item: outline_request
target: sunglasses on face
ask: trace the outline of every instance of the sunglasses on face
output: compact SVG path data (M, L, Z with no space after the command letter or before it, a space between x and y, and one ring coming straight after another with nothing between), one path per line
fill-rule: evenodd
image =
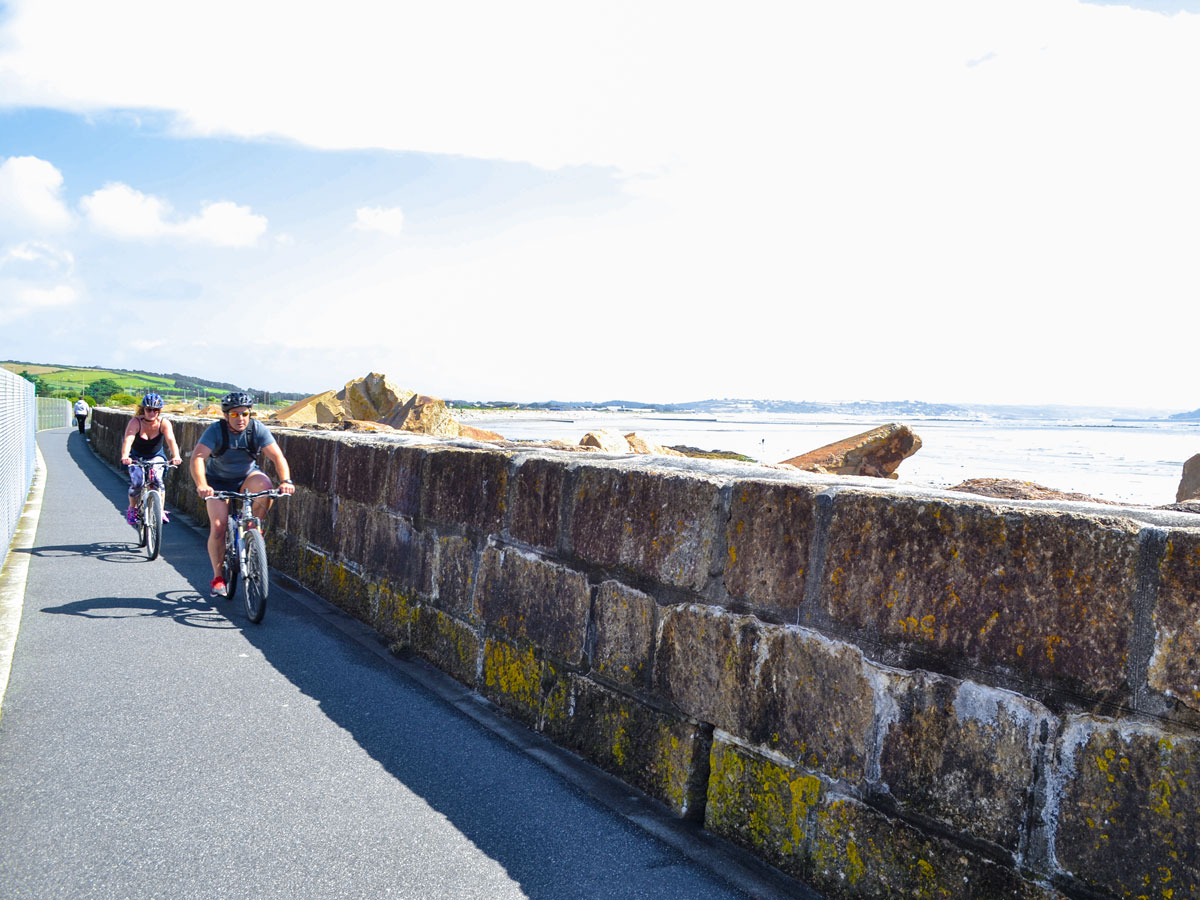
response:
M146 415L152 415L157 414L161 411L156 408L145 408L144 413Z
M250 418L250 411L246 410L241 412L235 411L230 411L227 415L231 418Z

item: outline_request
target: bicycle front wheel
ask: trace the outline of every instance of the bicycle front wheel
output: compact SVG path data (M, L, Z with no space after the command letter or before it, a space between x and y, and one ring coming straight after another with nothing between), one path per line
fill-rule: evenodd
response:
M225 554L222 565L223 570L222 574L226 585L225 599L232 599L236 594L240 567L238 559L238 542L235 522L230 521L228 527Z
M248 618L253 623L259 623L264 617L269 590L269 581L265 543L260 532L256 530L247 530L245 534L245 569L243 575L242 597Z
M142 510L144 531L146 538L145 544L147 549L149 560L153 561L159 556L161 544L162 520L162 499L157 491L150 491L147 496Z

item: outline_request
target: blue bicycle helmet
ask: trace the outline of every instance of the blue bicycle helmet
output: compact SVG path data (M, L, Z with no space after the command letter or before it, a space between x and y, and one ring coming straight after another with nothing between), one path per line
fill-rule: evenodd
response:
M235 391L228 394L221 400L221 408L223 412L227 413L232 409L239 407L253 407L254 402L252 396L245 392Z
M157 393L150 392L144 395L141 401L142 408L153 409L162 409L164 405L163 397Z

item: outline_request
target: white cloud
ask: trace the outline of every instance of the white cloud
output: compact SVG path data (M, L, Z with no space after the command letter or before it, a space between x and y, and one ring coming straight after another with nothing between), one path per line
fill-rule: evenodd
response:
M365 207L356 210L356 220L353 227L358 230L375 231L394 237L400 236L403 230L404 220L402 209L397 207L391 208Z
M267 218L254 214L249 207L225 201L211 204L203 208L198 216L171 222L172 212L170 204L160 198L142 193L124 183L111 183L83 198L80 204L90 225L99 232L123 239L178 239L227 247L244 247L254 245L267 228Z
M1088 371L1092 396L1144 392L1144 382L1093 361L1163 344L1162 322L1190 321L1197 287L1193 249L1200 244L1200 136L1189 113L1200 74L1200 17L1057 0L864 0L858 3L688 2L378 4L375 0L344 0L335 18L287 14L283 3L215 0L182 28L180 6L144 0L12 0L0 50L0 94L9 103L85 111L120 108L165 111L184 133L291 139L318 148L370 147L522 161L549 169L581 163L618 170L631 203L620 216L543 220L487 246L465 244L441 260L404 252L379 267L314 265L300 285L314 311L350 296L372 309L399 310L395 298L444 299L465 311L506 309L503 299L554 312L536 334L513 331L510 346L576 347L581 332L661 355L689 395L701 375L729 385L767 384L777 397L822 391L849 346L865 357L919 348L906 368L905 389L935 400L990 390L1055 401L1085 387L1067 372ZM162 200L111 184L84 206L96 226L125 236L253 243L267 221L232 203L180 220ZM1032 332L1053 343L1057 377L1011 362ZM864 366L846 392L876 397L895 386ZM1191 382L1181 357L1146 361L1171 386ZM363 206L353 228L380 227L387 210ZM697 374L687 360L702 356L723 361ZM1114 328L1115 311L1150 307L1155 315L1124 315ZM311 66L314 47L327 64Z
M29 242L6 248L0 256L0 323L8 323L38 312L69 306L82 299L81 287L74 275L74 259L71 253L44 243Z
M0 232L29 233L49 233L66 231L72 224L72 216L62 198L63 175L52 163L32 156L8 157L0 166Z

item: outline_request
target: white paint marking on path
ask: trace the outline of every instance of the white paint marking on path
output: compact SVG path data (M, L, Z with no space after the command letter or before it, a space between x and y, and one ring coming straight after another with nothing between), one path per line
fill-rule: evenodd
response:
M44 488L46 467L41 450L37 447L35 469L31 486L26 502L0 572L0 715L9 678L14 651L21 620L28 568L32 554L28 551L33 547L40 513Z

